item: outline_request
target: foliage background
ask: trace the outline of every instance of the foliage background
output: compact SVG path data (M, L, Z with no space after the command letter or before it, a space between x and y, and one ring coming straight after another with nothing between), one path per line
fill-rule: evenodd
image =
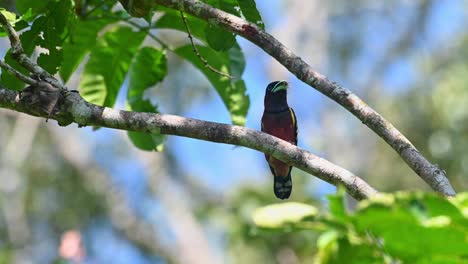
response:
M133 147L124 132L101 129L68 127L64 128L9 111L0 110L0 235L0 262L42 263L64 261L62 247L77 244L79 234L81 243L72 256L87 263L164 263L164 259L205 263L223 262L240 263L268 262L283 263L303 263L311 260L315 254L318 233L309 231L279 232L263 232L253 226L251 217L255 208L276 202L271 189L271 176L261 154L247 149L175 137L168 138L162 153L144 152ZM370 1L268 1L258 0L257 5L267 30L319 71L354 91L391 121L431 160L445 170L457 191L466 190L468 183L468 110L467 72L468 68L467 1ZM380 191L410 190L429 190L426 186L389 147L347 112L320 94L299 82L258 48L238 37L239 42L247 60L244 78L250 104L245 126L260 129L264 88L271 80L286 79L293 85L289 95L290 105L294 107L300 123L299 145L316 153L362 176ZM204 76L190 64L168 52L168 75L161 83L147 91L147 95L158 104L159 111L207 120L230 123L232 119L222 100ZM329 205L324 195L336 192L336 188L294 169L294 189L291 200L310 204L326 210ZM157 30L157 35L174 43L187 43L187 35L167 30ZM124 108L128 78L117 99L117 107ZM9 47L6 38L0 38L0 53L3 57ZM79 75L72 75L67 85L72 89L78 87ZM15 1L0 1L0 6L14 11Z

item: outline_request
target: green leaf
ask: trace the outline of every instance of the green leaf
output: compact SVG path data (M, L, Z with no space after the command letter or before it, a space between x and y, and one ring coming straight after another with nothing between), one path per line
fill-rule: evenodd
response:
M34 21L37 17L38 14L33 13L32 9L30 8L25 12L20 13L22 14L20 18L21 21L24 22L29 26L28 22L30 22Z
M323 249L330 250L331 247L332 249L334 242L335 244L339 237L339 233L335 230L330 230L321 234L317 241L317 248L321 250Z
M434 264L466 264L467 262L467 257L459 256L425 256L423 252L413 263L418 264L429 264L427 263Z
M237 0L219 0L219 5L217 5L220 9L231 14L238 16L240 16L239 8L238 4L239 5Z
M240 15L238 4L236 0L204 0L203 2L207 3L207 4L224 11L237 16L241 16Z
M387 263L384 259L383 254L374 246L364 239L355 238L351 239L350 236L339 236L335 233L331 233L326 237L320 237L319 242L323 245L319 247L318 258L318 263L329 264L339 264L343 263L356 264L366 264Z
M253 215L253 220L256 225L263 228L282 228L288 225L295 224L299 223L306 218L315 217L319 211L315 207L306 204L293 202L288 202L286 203L274 204L263 207L256 209Z
M3 85L9 89L18 91L24 88L25 84L21 81L20 81L12 75L11 75L7 72L2 70L1 74L0 81ZM5 62L20 72L27 76L29 76L29 72L18 64L16 60L14 60L11 54L11 49L6 53L5 58Z
M25 16L18 18L17 18L15 13L10 12L4 8L0 8L0 11L7 20L13 27L16 31L19 31L29 26L28 23L21 19ZM8 35L2 26L0 26L0 37L4 37Z
M241 77L237 74L233 80L214 72L207 68L197 55L193 51L191 45L186 45L175 50L175 53L189 61L196 67L203 72L221 97L231 115L231 119L234 124L242 125L245 124L245 119L248 109L250 103L248 95L246 95L246 88L243 80L234 80ZM213 67L227 74L239 73L243 71L245 62L239 46L237 44L232 48L237 50L228 53L224 52L216 52L209 48L204 46L197 46L200 53L208 62ZM231 61L233 57L237 59Z
M49 18L48 16L41 16L35 20L28 31L23 32L20 36L20 40L22 44L24 50L27 55L31 54L35 47L39 45L43 40L42 34L43 30L47 30L44 28Z
M132 143L138 148L142 150L149 151L155 151L160 152L164 150L164 147L165 135L159 134L152 134L140 132L130 131L127 132L128 136Z
M14 28L17 32L22 30L30 26L29 25L26 21L23 20L19 20L16 24L15 22Z
M13 20L11 20L12 14L16 16L15 14L5 10L4 8L0 8L0 12L1 12L5 15L7 19L13 27L17 32L22 30L23 29L28 27L29 25L23 18L24 16L21 17ZM0 26L0 37L4 37L8 35L4 30L3 27Z
M62 50L58 50L54 48L56 50L51 52L48 54L43 53L39 55L38 60L37 58L37 63L48 72L52 74L55 74L58 70L58 68L61 62L63 57Z
M15 4L17 9L19 13L23 14L27 12L30 8L33 14L38 14L43 12L47 9L46 8L50 1L46 0L39 0L41 1L35 0L16 0Z
M236 45L234 48L229 49L228 53L230 64L230 71L231 75L235 77L240 78L242 75L245 69L246 64L244 56L242 51L239 46Z
M238 80L226 89L223 94L229 95L229 99L225 101L228 101L227 107L231 114L231 117L233 124L240 125L244 125L246 120L245 120L250 102L248 95L246 95L246 88L245 84L243 80Z
M163 80L167 73L167 60L165 52L149 47L142 47L137 53L131 66L129 73L130 79L127 98L132 106L132 99L141 99L145 90Z
M205 27L205 37L209 46L215 50L220 51L226 51L230 49L236 43L235 34L225 30L218 26L213 24L208 23ZM237 0L215 0L213 1L208 1L208 5L209 4L224 11L237 16L240 16Z
M154 28L172 29L187 33L187 31L180 15L181 12L159 6L157 6L158 11L163 11L164 13L156 22L154 25ZM202 41L206 43L204 28L206 27L207 23L202 20L184 13L187 19L188 24L191 32L193 36Z
M63 45L63 61L59 70L60 75L65 82L68 80L72 73L73 73L89 51L93 49L96 44L97 34L107 25L116 21L115 20L103 18L103 19L85 21L81 20L77 20L69 37Z
M148 100L143 99L145 90L163 80L167 73L167 60L165 52L149 47L142 47L137 53L130 68L129 75L130 79L127 97L129 108L134 111L158 113L157 108ZM157 133L128 132L128 136L135 146L143 150L152 151L150 150L162 151L165 139L165 135Z
M0 8L0 13L2 13L5 18L6 18L8 22L12 23L16 22L16 14L8 11L4 8Z
M254 0L237 0L238 3L240 7L242 13L246 20L250 22L254 23L258 26L263 29L265 28L263 21L259 12L257 9L256 4Z
M70 0L56 1L51 1L47 7L46 19L38 23L38 18L34 23L33 27L37 25L39 28L37 32L41 34L39 38L36 38L38 45L48 50L48 52L40 55L38 59L38 64L42 66L47 71L52 74L56 73L62 61L62 49L61 47L67 31L66 30L70 18L74 18L74 13L72 9L72 3Z
M464 256L468 255L468 225L467 220L457 208L453 206L444 198L432 194L414 193L402 193L395 195L384 195L361 203L358 211L354 217L354 222L358 231L364 233L369 232L384 240L385 249L390 255L395 256L407 263L414 263L422 254L435 257Z
M117 27L103 35L97 42L96 46L91 51L89 60L85 66L80 83L80 87L81 95L87 100L93 103L103 106L112 107L114 104L121 86L123 83L133 57L146 35L142 32L136 32L128 27Z
M468 192L464 192L466 193L460 193L455 196L457 197L451 198L450 202L456 206L464 216L464 217L468 219Z
M236 42L235 36L233 33L226 31L218 26L210 24L208 24L205 28L205 34L207 42L212 49L219 51L226 51L230 49Z
M428 217L447 216L458 220L464 217L462 211L447 199L442 199L438 196L419 193L414 197L407 198L411 201L415 200L419 200L424 206L428 212Z
M345 191L343 187L338 187L337 193L332 195L328 195L327 197L329 201L330 212L332 217L333 218L342 222L343 223L345 223L348 218L347 212L346 211L344 197Z

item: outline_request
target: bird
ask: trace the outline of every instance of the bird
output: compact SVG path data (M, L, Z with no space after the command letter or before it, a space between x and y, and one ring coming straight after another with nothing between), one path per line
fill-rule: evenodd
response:
M296 116L294 110L290 108L287 102L287 89L289 88L289 84L285 81L274 81L267 85L264 100L264 110L261 121L261 131L287 141L292 144L297 145L297 135L298 133ZM288 199L292 191L292 184L291 171L292 167L285 163L265 153L266 160L274 177L274 182L273 187L275 196L280 199Z

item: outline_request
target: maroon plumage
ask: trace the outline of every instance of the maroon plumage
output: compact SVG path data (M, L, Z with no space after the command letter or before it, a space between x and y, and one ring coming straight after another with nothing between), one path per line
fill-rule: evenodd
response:
M289 107L287 101L287 91L288 85L286 81L277 81L270 83L267 87L264 102L265 109L262 118L262 131L287 141L297 146L297 123L295 114L292 108ZM274 178L274 192L276 196L281 199L286 199L290 196L292 189L291 171L292 167L287 164L268 155L264 155L269 165Z

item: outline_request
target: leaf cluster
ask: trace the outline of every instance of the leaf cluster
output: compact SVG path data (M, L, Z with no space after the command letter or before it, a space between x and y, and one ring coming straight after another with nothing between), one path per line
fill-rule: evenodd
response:
M347 212L343 197L343 191L329 197L329 212L325 214L319 214L317 209L311 205L298 203L284 203L271 205L257 209L253 215L253 221L260 229L275 232L283 232L287 230L303 230L316 231L320 233L317 243L318 252L315 257L316 263L394 263L398 261L405 263L465 263L468 259L468 193L461 193L451 200L432 194L418 192L414 193L403 192L392 194L383 194L359 203L353 213Z

